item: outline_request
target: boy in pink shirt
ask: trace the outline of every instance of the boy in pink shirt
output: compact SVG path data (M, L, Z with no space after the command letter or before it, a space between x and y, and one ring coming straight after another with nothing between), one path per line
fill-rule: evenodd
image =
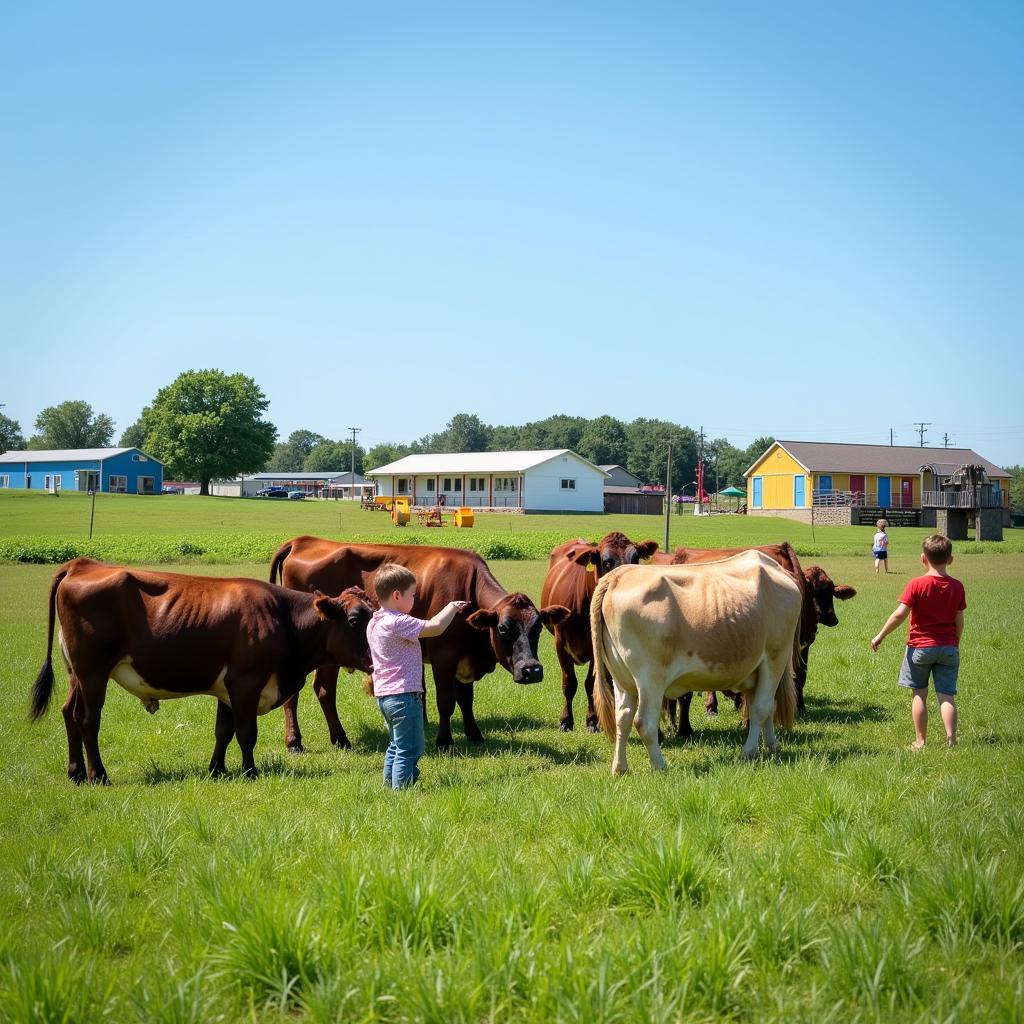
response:
M926 569L925 574L910 581L905 588L898 605L881 630L871 641L872 650L876 651L886 636L910 616L907 649L898 680L899 685L912 689L912 714L916 738L910 749L922 749L926 743L927 717L926 695L930 677L933 681L949 746L956 745L957 715L955 700L959 663L959 642L964 627L965 593L963 585L948 574L947 567L952 561L952 543L943 534L933 534L923 541L921 560Z
M469 603L460 601L451 602L430 620L423 620L410 615L415 599L416 578L408 568L387 562L374 575L374 590L382 607L373 615L367 629L367 637L373 662L373 693L388 726L390 741L385 757L383 777L387 788L398 789L413 785L419 778L418 762L424 751L423 711L419 696L422 688L423 666L420 639L439 635L446 630L457 613L465 610Z

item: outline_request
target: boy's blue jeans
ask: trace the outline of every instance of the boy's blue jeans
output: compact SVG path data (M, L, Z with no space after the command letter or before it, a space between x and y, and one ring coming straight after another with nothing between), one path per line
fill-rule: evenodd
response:
M377 703L387 723L391 741L385 755L383 778L385 786L396 790L414 785L420 776L418 761L424 752L425 744L422 703L418 693L405 693L377 698Z

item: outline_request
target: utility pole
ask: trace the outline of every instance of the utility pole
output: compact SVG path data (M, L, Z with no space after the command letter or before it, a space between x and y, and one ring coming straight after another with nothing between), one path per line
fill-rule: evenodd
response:
M932 424L929 422L915 421L915 425L919 433L920 441L920 447L924 447L924 436L926 432L926 428Z
M670 551L669 542L670 518L672 499L671 487L672 467L672 440L670 435L668 442L668 451L666 467L665 513L665 540L663 549L666 553Z
M698 511L703 511L703 496L704 492L703 481L704 434L702 425L699 434L696 474L697 480L697 507Z
M893 446L894 442L893 437L893 429L891 426L890 431L890 446Z
M356 443L356 437L362 428L350 427L348 429L352 434L351 465L351 495L354 500L355 497L355 465Z
M944 432L943 437L943 447L948 448L950 443L949 438L948 432Z

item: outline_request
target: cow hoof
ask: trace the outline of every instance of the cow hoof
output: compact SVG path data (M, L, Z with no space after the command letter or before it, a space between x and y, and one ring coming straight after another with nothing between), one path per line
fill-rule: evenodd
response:
M574 727L574 721L561 721L559 727L560 731L564 733L573 731Z
M742 759L747 762L753 761L757 759L758 755L757 751L752 751L742 750Z
M595 721L590 723L588 720L587 727L588 732L596 734L601 732L601 729L599 723Z
M340 750L348 750L352 749L352 742L346 737L341 737L333 741L333 746Z
M68 776L70 780L77 785L83 785L87 780L87 774L82 770L78 770L76 771L69 771Z
M450 740L446 741L437 740L436 745L436 749L439 754L453 754L455 751L454 742Z
M252 781L259 778L259 771L255 768L250 769L242 772L242 778L248 781Z
M105 773L96 776L90 780L89 780L91 784L101 786L110 786L111 784L109 777Z
M287 744L287 751L292 754L301 754L305 752L304 748L301 741L294 741Z
M694 736L692 732L688 733L677 733L676 738L679 742L684 743L692 743L694 740Z

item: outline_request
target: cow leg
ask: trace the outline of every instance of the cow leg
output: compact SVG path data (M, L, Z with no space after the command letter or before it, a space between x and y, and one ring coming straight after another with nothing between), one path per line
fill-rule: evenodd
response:
M616 743L615 752L613 757L612 770L613 775L625 774L628 769L627 754L626 750L628 738L632 728L638 705L638 696L636 692L630 692L615 685L614 690L615 699Z
M343 727L337 712L336 701L339 666L322 666L316 670L313 682L313 689L320 703L328 727L331 744L341 749L351 749L352 745Z
M74 783L83 783L87 778L82 733L77 720L77 704L80 699L80 684L76 677L72 674L67 698L62 708L68 743L68 776Z
M210 775L216 777L226 774L226 767L225 758L227 749L234 735L234 717L231 707L227 704L218 700L215 728L215 745L209 767Z
M79 698L75 703L75 714L82 737L88 763L87 781L108 785L110 781L101 758L98 741L102 710L106 695L107 679L105 674L101 679L81 680L79 688Z
M586 727L589 732L598 734L601 730L594 701L594 682L595 678L594 669L594 663L592 659L588 664L587 671L584 682L584 688L587 700L587 708Z
M556 635L556 652L562 675L562 690L564 698L564 704L560 719L560 731L565 732L572 731L574 727L574 719L572 707L572 703L577 691L578 683L573 659ZM591 693L592 691L592 677L591 679Z
M451 730L451 719L456 705L454 668L450 666L439 666L436 662L433 666L433 672L439 721L436 742L436 746L439 751L446 752L451 751L454 745Z
M472 743L479 744L484 743L484 737L475 719L473 708L474 684L456 682L455 687L456 700L462 714L464 730L467 740Z
M749 760L755 758L758 753L762 729L769 723L774 712L775 694L779 682L779 678L774 678L769 659L764 657L756 671L756 686L747 692L749 723L748 737L742 749L743 758Z
M801 662L796 668L794 674L794 684L796 692L796 704L797 714L805 713L804 688L807 676L807 660L809 653L809 647L803 649Z
M718 704L717 691L708 691L705 704L707 717L714 717L718 715Z
M658 720L660 716L661 701L652 700L641 692L638 697L638 708L635 720L636 729L647 749L652 766L655 770L664 771L667 767L660 748L658 732Z
M304 753L301 734L297 718L297 714L299 693L297 692L284 701L282 705L285 729L285 741L288 751L292 753ZM211 772L213 771L211 764Z
M676 738L684 742L693 742L693 733L690 721L690 712L693 694L692 691L684 692L677 700L678 708L678 723L676 733Z
M228 688L231 699L231 707L235 735L242 754L242 775L247 778L256 778L258 774L254 759L254 750L258 734L257 717L258 697L266 681L265 678L248 678L237 680L233 686L229 684Z

